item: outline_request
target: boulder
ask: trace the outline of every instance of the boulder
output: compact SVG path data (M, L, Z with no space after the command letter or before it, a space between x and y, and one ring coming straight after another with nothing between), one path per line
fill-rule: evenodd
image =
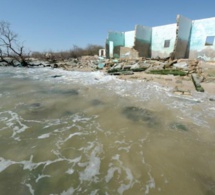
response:
M156 116L155 113L147 109L140 108L131 106L127 106L129 107L125 107L122 111L122 114L126 116L126 118L134 122L142 122L146 124L151 127L158 125L158 121Z

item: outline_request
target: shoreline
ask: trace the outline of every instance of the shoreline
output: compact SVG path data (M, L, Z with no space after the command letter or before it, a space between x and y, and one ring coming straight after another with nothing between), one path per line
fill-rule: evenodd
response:
M133 72L133 74L129 75L111 75L107 73L107 68L99 69L101 70L96 70L88 66L78 67L74 67L63 66L56 68L52 67L52 68L57 69L68 71L89 72L93 72L98 71L104 73L105 75L109 75L122 80L131 80L129 81L136 80L141 80L147 82L154 82L162 86L162 87L169 88L172 94L180 96L184 96L191 97L193 93L205 93L210 96L214 96L212 101L215 101L215 77L206 81L201 82L202 87L204 88L205 92L200 92L196 91L196 89L192 80L190 76L176 76L172 75L150 74L143 71L139 72ZM215 63L202 63L202 65L201 66L205 75L214 74L215 74ZM35 67L40 67L38 66L32 66Z

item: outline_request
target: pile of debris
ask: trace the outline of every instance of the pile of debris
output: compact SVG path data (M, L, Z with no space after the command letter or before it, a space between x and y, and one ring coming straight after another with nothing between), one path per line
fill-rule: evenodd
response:
M188 75L188 76L194 73L201 75L202 73L202 69L199 65L199 61L197 60L182 59L176 60L172 60L169 58L167 59L149 59L129 60L120 60L117 62L113 63L113 59L111 62L111 60L106 64L108 68L108 73L109 73L113 75L130 74L128 73L133 74L133 72L141 71L145 71L146 73L155 74L167 74L178 75L183 76Z
M78 70L86 68L94 70L98 66L99 60L97 56L82 56L84 57L76 58L72 58L59 61L58 61L54 59L40 60L30 58L29 66L37 66L46 67L59 68L63 68L63 69L72 71L73 70Z
M150 58L141 58L133 60L129 59L106 59L102 57L94 56L83 56L79 58L72 58L64 60L58 61L51 58L45 60L41 60L30 58L29 61L29 67L37 66L57 68L61 68L70 71L89 71L102 70L107 71L108 74L115 75L130 75L135 73L133 72L141 72L143 71L148 74L170 75L179 76L186 76L193 80L196 90L200 91L204 91L200 84L202 82L206 80L207 75L203 73L201 62L197 60L183 59L173 60L169 57L164 59L158 58L154 59Z
M112 75L127 75L134 74L134 72L138 72L143 71L146 73L151 74L168 75L181 76L186 76L191 78L197 91L204 92L204 90L201 85L200 83L204 81L205 80L205 76L202 71L201 62L197 60L182 59L176 60L172 60L169 58L165 58L167 59L142 59L129 61L127 60L119 60L118 62L112 63L115 62L110 60L107 64L108 68L107 72Z

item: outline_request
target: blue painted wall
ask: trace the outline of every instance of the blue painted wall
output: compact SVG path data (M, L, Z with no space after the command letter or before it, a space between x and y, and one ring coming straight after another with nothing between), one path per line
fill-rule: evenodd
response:
M136 24L135 31L121 32L109 32L106 44L107 53L107 57L120 57L120 47L133 48L138 51L140 57L150 57L154 58L159 57L163 58L168 57L174 55L175 58L187 58L194 59L198 58L203 59L207 61L215 61L215 40L212 46L205 45L206 40L207 36L215 36L215 18L210 18L192 21L184 16L179 15L177 18L177 23L155 27L147 27ZM165 40L170 40L170 44L168 47L164 47Z
M160 57L163 58L170 56L170 54L174 51L174 47L176 38L176 24L169 24L171 25L167 25L155 27L152 28L152 37L151 54L152 58ZM170 46L166 48L165 49L164 44L165 40L170 40Z
M123 47L125 43L125 36L124 32L109 32L108 35L107 43L109 44L109 53L108 57L111 57L118 58L120 54L120 47Z
M191 33L190 46L189 50L190 50L189 58L192 59L197 59L195 58L203 59L207 61L215 61L215 44L214 42L212 46L206 46L205 44L207 36L215 36L215 16L214 18L210 18L198 20L193 21L192 29Z

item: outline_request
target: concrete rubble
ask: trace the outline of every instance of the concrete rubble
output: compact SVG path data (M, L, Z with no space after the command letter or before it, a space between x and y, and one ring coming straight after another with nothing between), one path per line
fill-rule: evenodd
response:
M185 59L178 59L172 60L170 57L161 59L162 58L153 58L155 59L147 58L141 58L133 60L131 59L106 59L102 57L94 56L84 56L77 59L71 59L60 62L55 63L54 67L58 68L62 68L66 70L75 70L92 71L101 70L106 72L111 75L132 75L138 72L143 74L152 75L172 75L177 78L176 83L177 84L173 91L175 94L182 95L189 95L190 91L180 86L183 80L187 80L192 81L197 91L203 92L204 90L200 83L209 82L215 82L215 74L210 75L211 71L203 70L206 64L204 61Z
M93 71L100 70L106 72L111 75L125 76L134 75L132 78L139 77L134 74L144 75L145 80L148 81L153 80L153 78L162 79L162 78L167 81L175 80L176 86L173 92L178 95L189 95L190 91L186 89L182 89L182 81L193 81L195 87L197 91L204 92L204 86L200 86L205 83L215 83L215 69L212 64L209 69L205 68L208 63L203 61L186 59L182 59L172 60L170 57L166 58L141 58L133 60L131 59L107 59L103 57L93 56L84 56L79 58L73 58L65 60L60 61L52 60L46 59L48 60L29 59L29 66L35 67L44 67L61 68L68 71ZM168 76L172 75L175 79L163 76ZM155 75L154 77L149 75Z

